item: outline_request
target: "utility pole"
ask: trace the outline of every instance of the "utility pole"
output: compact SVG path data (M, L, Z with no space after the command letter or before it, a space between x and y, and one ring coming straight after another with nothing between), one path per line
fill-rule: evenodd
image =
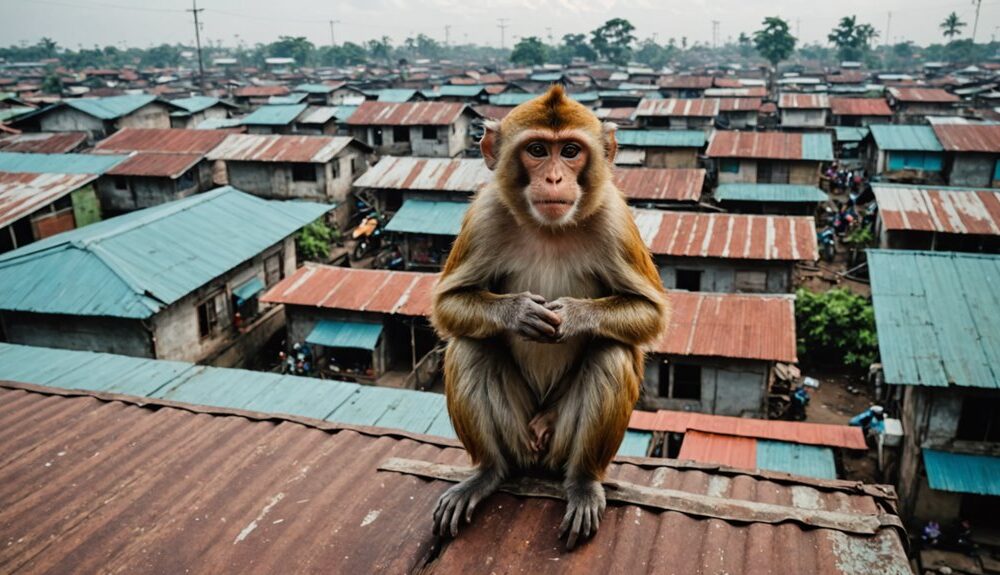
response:
M340 21L331 19L329 20L330 34L331 42L331 46L336 46L335 37L335 24L341 23Z
M712 20L712 39L713 49L718 47L718 41L720 21L718 20Z
M553 43L552 27L546 27L548 41L551 46Z
M890 45L890 37L891 23L892 13L890 10L887 15L887 23L885 35L885 41L886 45Z
M197 0L192 0L192 9L186 10L193 13L196 39L196 46L198 58L199 72L199 84L200 88L203 93L205 89L204 78L204 71L202 53L200 38L200 34L199 13L205 9L202 9L197 8Z
M977 32L981 5L983 0L973 0L973 4L975 4L976 8L973 31L971 39L974 45Z
M505 31L508 26L507 23L510 20L507 18L497 18L499 30L500 28L501 37L500 46L501 50L505 49Z
M800 19L796 19L795 24L796 27L796 31L795 35L797 39L801 39L800 24Z
M445 46L448 47L449 45L450 34L450 30L451 26L450 25L446 25L444 26L445 34Z

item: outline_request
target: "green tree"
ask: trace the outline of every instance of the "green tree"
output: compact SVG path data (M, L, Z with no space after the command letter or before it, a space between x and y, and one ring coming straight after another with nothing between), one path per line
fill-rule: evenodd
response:
M43 81L41 87L42 92L46 94L52 94L61 95L63 90L63 84L61 76L49 67L48 67Z
M335 232L321 218L302 228L296 238L297 250L301 261L314 261L325 262L329 257L330 244L335 238Z
M876 360L878 354L876 329L872 304L869 299L843 288L834 289L824 292L814 292L801 288L796 293L795 310L798 339L798 352L801 362L817 365L842 365L858 370L863 370Z
M141 66L145 66L161 68L178 66L181 60L181 56L182 48L178 46L173 46L166 44L162 44L144 51L140 59Z
M384 36L380 39L373 39L368 41L366 45L371 58L382 63L387 66L391 66L391 57L392 49L391 40L388 36Z
M558 61L563 64L569 64L575 58L580 58L586 61L591 62L596 60L597 56L594 50L588 43L585 34L567 34L562 37L562 44L557 51Z
M268 54L272 57L279 57L294 58L296 66L303 66L312 64L314 59L315 52L315 48L314 44L304 37L280 36L278 41L273 43L268 46Z
M424 58L436 59L441 57L442 47L440 43L426 35L421 33L416 38L416 51L418 55Z
M870 42L878 36L878 32L869 24L858 24L856 16L844 16L837 26L828 35L829 42L838 48L838 56L841 61L852 60L861 60L870 49Z
M537 66L545 63L547 55L547 48L540 38L533 36L521 38L514 47L509 60L514 64L525 66Z
M41 51L44 58L48 59L55 58L58 53L58 44L52 38L44 37L36 44Z
M634 27L627 19L615 18L606 22L600 27L591 32L591 45L596 52L610 62L620 65L626 65L631 55L631 47L637 38L633 35Z
M777 67L778 63L786 59L793 53L797 39L790 34L788 23L780 17L767 17L762 22L763 28L754 32L753 39L757 52L770 63L772 67Z
M750 36L743 32L741 32L738 38L739 55L747 60L753 56L753 42Z
M939 26L942 30L943 35L950 40L962 33L961 28L967 27L967 23L961 21L956 12L952 11Z
M655 69L663 67L669 60L668 51L662 46L658 44L651 38L647 38L639 43L638 48L634 53L634 57L636 61L647 65Z

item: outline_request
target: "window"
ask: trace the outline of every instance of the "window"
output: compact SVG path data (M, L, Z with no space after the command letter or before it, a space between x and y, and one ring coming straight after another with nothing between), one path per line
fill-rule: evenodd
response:
M719 171L722 173L739 173L740 169L740 161L737 159L727 158L720 160Z
M789 173L788 164L784 162L773 162L759 161L757 164L757 183L785 184L789 183Z
M735 272L734 285L735 291L746 293L762 293L767 291L767 275L766 271L749 270L738 270Z
M397 126L393 128L393 138L394 142L399 143L410 142L410 134L409 127L405 126Z
M967 396L963 398L956 439L962 440L988 442L1000 442L1000 398L991 397Z
M176 190L181 191L186 190L194 187L195 183L195 179L192 170L188 170L181 175L176 181Z
M303 182L316 182L316 171L314 166L311 164L296 163L291 165L292 177L292 181Z
M658 391L658 395L663 398L672 399L701 400L701 367L696 365L674 364L665 361L661 364Z
M373 132L373 138L374 146L383 146L383 134L381 128L376 128Z
M213 336L219 332L227 312L224 294L220 291L212 295L198 307L199 336L204 339Z
M438 129L434 126L423 126L422 131L422 135L423 139L428 140L436 140L438 136Z
M122 176L114 176L113 179L113 184L115 189L118 190L127 191L129 188L128 183L126 178Z
M698 270L678 269L676 271L675 289L696 292L701 290L701 279L702 271Z
M280 281L283 277L283 268L282 263L283 259L283 255L280 251L265 258L264 262L265 280L265 286L270 287Z
M331 163L331 167L332 179L337 180L340 176L340 159L335 157Z
M351 175L352 177L360 172L359 168L360 160L359 156L353 156L350 161Z

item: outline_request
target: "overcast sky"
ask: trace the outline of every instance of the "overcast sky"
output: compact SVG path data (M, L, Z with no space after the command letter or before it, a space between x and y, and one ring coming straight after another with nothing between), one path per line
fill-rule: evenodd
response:
M329 20L340 20L335 26L336 42L360 41L385 35L397 42L421 32L444 42L447 24L452 43L465 41L500 46L499 18L507 18L506 44L509 48L520 36L560 37L566 33L588 32L614 16L626 18L636 26L639 39L655 36L660 43L686 36L689 42L712 42L712 20L719 21L719 43L756 29L764 16L778 15L791 22L792 32L804 42L826 41L826 35L841 16L856 14L861 22L871 23L880 33L879 43L884 41L888 18L891 11L890 38L893 42L909 39L922 45L943 40L938 25L952 10L969 23L963 38L971 35L975 9L972 0L820 0L434 0L421 2L401 0L200 0L203 38L226 45L274 41L279 35L305 36L318 45L331 43ZM163 43L194 43L189 0L0 0L0 19L4 24L0 44L32 43L47 35L63 46L72 47L112 44L146 46ZM983 42L1000 33L1000 0L986 0L982 2L977 39Z

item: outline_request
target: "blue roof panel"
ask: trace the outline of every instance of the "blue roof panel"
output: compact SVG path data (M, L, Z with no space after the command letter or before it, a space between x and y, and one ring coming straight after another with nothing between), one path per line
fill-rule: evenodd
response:
M874 124L869 126L870 133L879 149L890 151L909 151L942 152L943 148L931 126L923 125L900 125Z
M652 433L644 431L627 430L625 436L617 454L621 456L625 456L646 457L652 440Z
M189 113L195 113L203 111L222 102L219 98L207 96L195 96L193 97L170 100L172 104L179 106Z
M802 160L825 161L833 161L834 157L831 134L826 133L804 133L802 136Z
M287 125L292 123L307 108L307 104L269 104L260 107L250 114L242 119L243 125Z
M400 103L410 101L416 94L418 90L412 89L383 89L375 92L377 95L377 101L381 102Z
M944 491L995 496L1000 496L1000 457L954 453L924 448L923 455L929 486L933 489Z
M407 199L386 226L386 231L397 232L457 236L464 216L470 204L465 202L431 201Z
M0 172L42 174L46 173L59 174L103 174L127 158L125 155L70 154L50 154L28 153L0 152Z
M827 194L815 186L788 184L719 184L714 194L715 199L719 201L746 201L784 203L801 203L822 202L828 199Z
M157 96L142 94L138 95L125 95L95 98L88 98L68 99L63 101L66 105L102 120L113 120L131 113L156 100Z
M705 146L707 140L704 132L699 130L617 130L616 139L619 145L624 146L647 147L679 147L700 148Z
M756 443L756 459L758 468L789 473L795 475L825 479L837 479L833 450L827 447L758 439Z
M239 304L252 298L256 295L264 290L265 286L263 282L258 276L255 276L232 290L233 295L237 300Z
M326 320L319 320L306 338L306 343L328 347L347 348L369 350L374 350L378 343L383 328L382 324L357 322Z
M323 84L307 83L297 85L293 90L295 92L302 92L312 94L328 94L334 92L334 87Z

